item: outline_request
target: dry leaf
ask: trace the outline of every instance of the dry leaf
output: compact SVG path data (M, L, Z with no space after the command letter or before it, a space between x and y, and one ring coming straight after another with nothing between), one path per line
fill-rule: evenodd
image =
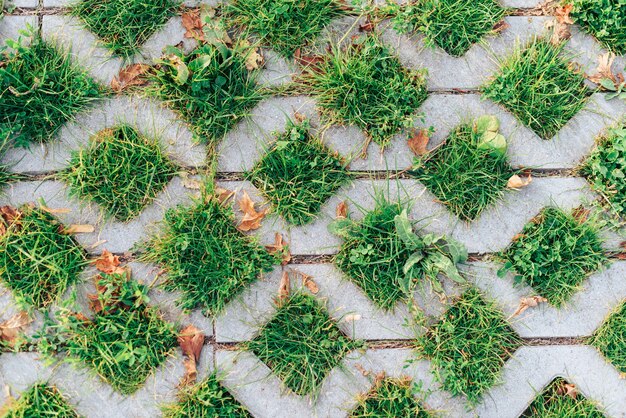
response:
M192 9L187 12L182 14L182 26L186 29L185 38L191 38L196 39L200 41L204 41L203 23L201 17L200 9Z
M284 271L282 274L281 280L279 286L279 301L283 302L284 301L289 297L290 291L290 280L288 272Z
M179 345L185 356L184 362L185 370L185 374L182 379L180 385L185 386L196 381L197 377L197 366L203 346L205 337L203 333L198 328L193 325L189 325L181 331L177 338Z
M255 204L250 198L246 191L243 191L243 197L238 201L240 210L244 213L242 220L238 226L238 230L246 232L247 231L258 229L267 212L267 209L257 212L254 208Z
M296 122L301 123L303 123L307 119L305 115L298 112L295 112L294 114L294 118Z
M408 145L410 149L415 155L420 156L424 155L428 153L427 146L430 139L429 132L427 129L421 129L413 134L408 140Z
M301 272L297 271L297 272L301 277L302 275L302 280L303 284L311 293L316 294L319 292L319 288L317 284L313 279L312 276L305 274Z
M87 233L92 233L95 231L95 227L93 225L87 224L72 224L68 226L69 227L63 229L64 233L68 234Z
M291 255L288 249L288 245L283 239L282 235L278 231L275 235L275 240L274 244L264 246L271 254L278 253L282 254L282 260L281 264L284 265L288 263L291 259Z
M339 219L343 219L347 218L348 207L347 206L347 202L344 200L339 203L336 208L336 218Z
M562 396L568 396L573 399L575 400L577 398L578 392L577 388L574 384L568 383L562 383L564 384L557 389L557 394L561 395Z
M507 183L506 187L508 188L517 189L522 188L528 185L532 182L532 178L529 173L529 175L524 179L523 179L518 175L514 175L510 177Z
M504 20L499 21L501 22L496 23L492 29L495 33L499 33L505 30L511 26Z
M343 320L346 322L352 322L357 321L361 319L361 315L359 314L349 314L345 316L344 315Z
M571 17L570 18L570 14L573 9L573 4L566 4L564 5L556 8L555 13L558 23L570 25L574 23Z
M371 32L375 29L375 25L374 24L370 19L371 18L367 17L364 23L360 24L359 27L359 31L362 32Z
M135 63L137 64L132 64L120 70L119 74L112 79L111 83L111 87L115 92L119 93L132 86L138 86L145 85L148 80L144 75L150 70L151 66L144 64Z
M182 179L182 184L184 188L195 190L200 190L201 188L201 184L199 181L189 177L189 173L185 172L181 172L180 175Z
M617 86L624 82L624 78L623 74L614 74L612 70L612 66L615 59L615 54L611 52L607 52L598 56L598 65L596 69L596 73L589 76L587 78L594 83L599 84L602 80L607 79L611 80L612 83Z
M16 222L20 220L23 215L22 212L8 205L0 207L0 215L6 223L9 226Z
M222 205L232 197L234 196L235 192L233 191L218 187L216 187L215 192L216 195L218 200Z
M365 369L362 365L357 363L355 366L355 367L363 376L367 377L370 373L369 371Z
M590 209L585 209L585 208L581 206L576 208L572 211L572 216L573 216L575 220L582 224L583 223L589 218L591 211Z
M127 271L123 268L119 267L121 263L119 257L104 249L100 257L94 261L96 269L107 274L122 274Z
M511 316L510 318L514 317L519 315L528 309L528 308L535 307L540 303L548 302L546 298L539 296L533 296L531 297L522 297L520 300L519 306Z
M50 208L43 205L40 205L39 209L43 211L44 212L51 214L66 214L71 212L71 209L67 208Z
M564 41L571 37L571 33L568 24L561 23L556 20L552 20L545 23L546 28L552 32L550 40L550 43L556 46L560 45Z
M34 320L31 319L26 311L22 311L1 323L0 324L0 339L6 342L12 347L16 339L25 328L29 324Z
M264 58L259 48L255 48L251 51L250 51L246 58L245 65L247 70L250 71L260 68L264 63Z
M294 59L295 63L315 73L322 73L321 65L326 59L321 55L301 55L301 51L299 47L294 53Z

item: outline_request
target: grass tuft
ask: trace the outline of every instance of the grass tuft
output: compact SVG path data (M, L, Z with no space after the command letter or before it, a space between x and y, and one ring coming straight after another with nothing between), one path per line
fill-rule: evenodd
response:
M161 192L176 173L178 168L166 157L158 140L144 137L133 128L127 125L122 125L101 131L92 137L88 148L73 152L70 161L70 166L60 177L69 184L71 193L81 198L93 200L104 208L112 216L121 221L128 221L138 215Z
M303 225L313 220L323 204L343 185L351 178L345 167L347 165L337 156L329 151L319 139L312 137L309 133L309 124L307 120L299 124L289 123L285 133L278 135L269 150L247 175L248 179L266 196L276 209L278 213L291 223L297 225Z
M377 379L374 385L368 393L361 395L358 399L358 405L350 414L350 418L430 418L434 416L427 411L415 397L419 392L419 387L408 377L390 378Z
M501 313L493 303L485 300L477 290L471 289L456 299L437 323L416 339L417 346L421 354L430 359L434 375L442 384L442 388L456 395L465 395L470 405L478 403L484 392L498 382L501 369L504 364L521 344L521 340L510 327Z
M582 74L571 70L563 51L564 45L554 46L546 39L536 38L524 48L517 47L514 53L504 61L499 72L487 85L482 87L483 97L502 105L510 111L523 123L544 139L551 139L573 117L583 108L586 102L588 90L584 83L585 78Z
M300 82L303 90L314 95L324 117L331 123L348 124L355 125L364 130L369 137L381 146L387 145L393 135L397 134L401 129L414 126L417 110L427 97L425 70L408 70L402 65L396 56L373 35L358 39L344 50L334 47L329 56L314 66L307 67Z
M533 288L538 294L544 297L554 306L560 307L577 291L584 279L607 263L607 258L603 251L596 229L592 221L579 222L574 216L556 208L547 208L525 226L519 235L501 255L506 262L502 272L512 268L517 274L516 280L522 281Z
M341 359L351 351L362 346L362 342L350 340L342 333L326 311L313 296L299 292L293 294L285 301L280 303L274 317L260 329L259 334L255 339L246 343L246 349L250 350L274 372L284 383L290 389L298 395L314 395L325 378L334 367L338 366Z
M146 253L141 256L143 260L160 264L167 272L164 289L179 291L183 294L178 303L186 310L201 307L206 314L216 314L222 311L226 304L264 273L271 271L273 264L278 261L252 238L243 235L235 226L232 210L219 203L216 198L212 198L191 207L178 207L167 211L161 233L148 243Z
M25 204L18 209L5 206L0 209L0 278L12 291L20 303L42 309L59 298L70 286L78 281L80 273L87 263L85 252L70 235L62 233L64 226L50 214Z
M619 55L626 55L626 32L624 29L626 26L626 4L618 1L608 0L573 0L574 7L572 11L571 15L575 22L581 25L584 30L594 36L607 49L614 52Z
M597 329L593 335L587 342L594 346L622 373L626 373L626 303L623 303L612 312L599 329Z
M73 119L76 114L84 110L104 94L104 90L83 70L73 64L67 52L46 42L36 35L32 35L30 45L26 45L24 39L6 41L11 48L0 59L0 138L9 137L15 146L28 147L32 142L43 143L52 140L64 124Z
M578 394L575 399L568 395L564 386L568 383L563 379L559 377L552 381L533 401L527 410L522 415L522 417L535 418L602 418L606 416L598 410L597 404Z
M41 418L45 417L68 418L78 418L79 416L69 404L56 387L41 383L37 383L29 389L21 394L17 400L6 404L3 417L6 418Z

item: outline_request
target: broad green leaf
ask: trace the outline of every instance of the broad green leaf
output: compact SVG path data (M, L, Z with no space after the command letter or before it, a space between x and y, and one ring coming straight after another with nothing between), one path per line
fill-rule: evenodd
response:
M394 220L397 236L404 242L408 249L415 250L423 248L423 242L413 231L412 225L408 218L407 214L406 209L403 209L402 213L395 216Z
M492 115L483 115L475 120L474 126L474 130L477 134L481 135L486 132L490 132L497 133L500 127L500 123L497 117Z
M478 147L480 149L485 149L490 150L495 153L499 155L505 155L507 147L507 143L505 137L498 133L488 131L482 134L479 140Z
M437 252L429 255L423 262L430 264L430 268L433 273L440 272L442 273L452 280L458 283L466 283L466 281L460 274L456 266L452 261L452 260L445 255L441 253Z
M604 78L600 80L600 85L607 90L612 91L616 91L615 83L610 79L608 78Z
M349 219L336 219L328 225L328 230L333 234L339 236L343 238L352 238L353 222Z
M406 276L410 272L413 267L424 258L424 253L421 251L416 251L410 256L403 267L403 272Z
M398 284L399 286L401 291L407 295L409 295L410 294L413 282L413 278L410 276L407 275L403 276L399 276L398 279Z
M465 245L451 238L446 238L446 244L445 248L448 253L451 257L452 261L455 264L467 261L468 253L467 249Z

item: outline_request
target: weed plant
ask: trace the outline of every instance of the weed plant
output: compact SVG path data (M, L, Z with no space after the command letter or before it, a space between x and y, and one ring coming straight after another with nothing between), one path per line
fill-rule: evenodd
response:
M42 383L37 383L20 395L19 399L9 404L7 409L4 410L3 418L42 418L46 417L67 418L78 418L79 416L69 404L60 392L55 387Z
M522 415L522 417L535 418L602 418L606 416L598 410L597 405L580 394L576 394L575 398L567 395L564 386L567 382L561 378L555 378L531 404L527 410Z
M622 303L617 309L613 311L606 321L602 325L592 336L587 342L594 346L622 373L626 373L626 303Z
M350 414L350 418L430 418L434 416L427 411L415 397L419 392L419 387L407 377L400 378L385 378L376 380L373 388L366 394L359 396L358 401L358 405Z
M581 25L584 30L594 36L607 49L614 52L619 55L624 55L626 52L626 23L626 4L619 2L608 0L573 0L574 7L572 11L571 15L575 22Z

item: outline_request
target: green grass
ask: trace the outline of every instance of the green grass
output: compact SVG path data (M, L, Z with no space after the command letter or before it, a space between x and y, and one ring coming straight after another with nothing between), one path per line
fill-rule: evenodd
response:
M138 53L142 45L154 34L165 25L168 20L176 14L181 1L176 0L82 0L70 8L71 14L80 18L88 30L97 36L105 47L109 49L115 54L127 59Z
M68 361L87 365L106 382L125 396L134 393L155 369L163 364L177 345L177 336L174 327L163 320L156 308L147 306L147 288L121 274L103 275L98 276L98 286L104 290L97 297L103 307L102 311L94 313L93 319L87 320L69 312L62 312L58 330Z
M603 197L603 202L610 210L614 214L623 219L626 218L626 182L624 178L626 174L626 127L610 129L607 134L599 138L596 147L585 161L580 170L583 176L585 176L590 184L592 189Z
M573 0L574 7L571 14L574 21L580 25L585 31L593 35L603 46L619 55L626 54L626 31L623 30L626 26L626 4L617 1L609 0Z
M164 409L164 418L217 418L221 417L228 418L245 418L252 417L250 414L222 385L215 374L211 374L210 376L201 382L191 387L187 387L182 389L178 396L179 402L176 404L168 406Z
M42 383L37 383L26 391L22 393L18 399L10 404L8 410L4 410L3 418L43 418L47 417L64 418L78 418L79 416L69 404L61 393L55 387Z
M563 387L567 382L561 378L556 378L535 399L528 408L522 415L522 417L535 418L602 418L606 416L599 410L595 402L590 401L580 394L577 395L576 399L566 395Z
M329 55L319 65L306 67L303 77L300 81L302 90L315 97L323 117L330 123L355 125L365 131L370 138L381 146L387 145L393 135L397 134L401 129L414 126L418 109L427 97L425 71L406 69L394 54L373 35L356 39L354 44L343 50L334 47Z
M257 337L246 344L246 349L250 350L262 361L284 382L285 386L299 395L315 395L321 384L330 371L340 363L341 359L351 351L362 346L361 342L351 340L342 333L321 304L312 296L299 292L291 295L287 300L280 304L273 318L260 329Z
M442 388L455 395L465 395L470 405L476 405L488 389L499 382L502 367L520 345L521 341L504 318L502 314L492 302L485 300L477 290L471 289L456 299L438 322L417 338L416 343L420 354L430 359L434 376L442 383Z
M342 159L328 150L319 139L310 135L308 121L299 124L289 123L285 133L279 135L264 156L246 176L266 196L281 216L294 225L303 225L313 220L322 206L340 187L348 182L351 176L345 168L346 164Z
M13 48L0 57L0 138L10 138L15 146L28 147L32 142L43 143L52 140L63 125L74 118L77 113L85 110L104 94L104 89L97 84L88 74L73 63L66 51L60 49L44 41L38 35L32 35L31 42L27 47L23 39L17 41L7 40L7 44Z
M72 237L61 232L63 225L51 215L28 205L25 205L17 209L21 215L17 220L11 221L0 217L1 230L6 228L6 234L0 234L0 278L11 290L20 303L38 308L44 308L57 299L73 284L79 281L79 274L87 263L85 252Z
M559 209L551 207L545 209L522 229L520 236L500 255L505 262L504 270L513 269L517 274L516 279L530 286L540 295L544 297L554 306L560 307L578 290L584 279L609 261L604 253L593 220L581 223L571 215Z
M69 168L61 174L61 178L69 184L71 194L80 198L94 201L105 209L108 214L121 221L129 221L140 213L162 191L178 170L165 154L157 139L144 137L129 125L121 125L113 128L103 130L93 136L88 147L72 153Z
M337 0L235 0L225 6L225 13L234 25L244 27L258 36L263 43L269 43L277 52L290 59L297 49L312 42L332 20L344 14L343 5Z
M626 303L623 303L612 312L599 329L597 329L593 335L587 342L594 346L622 373L626 373Z
M490 149L480 147L480 136L473 129L471 124L463 124L455 129L446 139L444 144L428 154L425 158L416 160L416 164L411 174L421 182L452 212L464 221L471 221L477 218L485 208L491 205L503 196L509 178L516 173L509 165L506 153L495 153Z
M424 280L428 280L438 292L444 292L437 275L442 273L458 281L463 281L456 269L456 263L465 261L466 255L465 249L453 241L430 234L415 234L411 223L407 217L405 204L391 203L381 198L377 198L376 207L365 215L361 221L353 221L349 219L338 220L331 226L331 230L344 239L334 262L350 281L358 285L371 300L382 309L391 310L399 300L410 300L415 285L422 284Z
M272 270L273 264L278 263L276 257L269 254L255 239L243 235L236 227L231 209L223 206L214 198L210 198L205 202L199 202L190 207L178 207L167 211L161 233L148 242L146 251L142 256L142 260L156 263L162 266L167 272L164 289L182 292L179 304L187 310L199 307L208 315L216 314L222 311L225 305L263 274Z
M475 1L463 0L410 0L408 4L398 5L393 1L391 10L394 15L393 20L394 26L402 32L418 31L424 34L427 44L438 46L451 55L459 57L465 54L472 46L486 36L495 33L493 29L495 25L503 19L506 11L497 0L479 0Z
M199 47L186 56L176 48L168 48L166 57L151 75L152 84L148 87L148 91L180 114L189 124L196 137L202 142L213 144L221 138L264 97L256 90L258 70L249 71L246 67L246 59L253 49L243 47L229 48L222 44L216 45L207 44Z
M430 418L434 416L427 411L415 397L419 391L416 385L412 382L410 378L402 377L404 378L387 378L376 380L374 387L367 393L358 398L358 405L350 414L350 418Z
M514 53L504 61L498 74L486 85L482 87L483 97L502 105L515 115L518 119L544 139L550 139L575 115L583 108L586 102L588 90L584 83L584 75L569 69L568 57L563 54L564 43L556 47L543 38L536 38L523 48L517 47Z

